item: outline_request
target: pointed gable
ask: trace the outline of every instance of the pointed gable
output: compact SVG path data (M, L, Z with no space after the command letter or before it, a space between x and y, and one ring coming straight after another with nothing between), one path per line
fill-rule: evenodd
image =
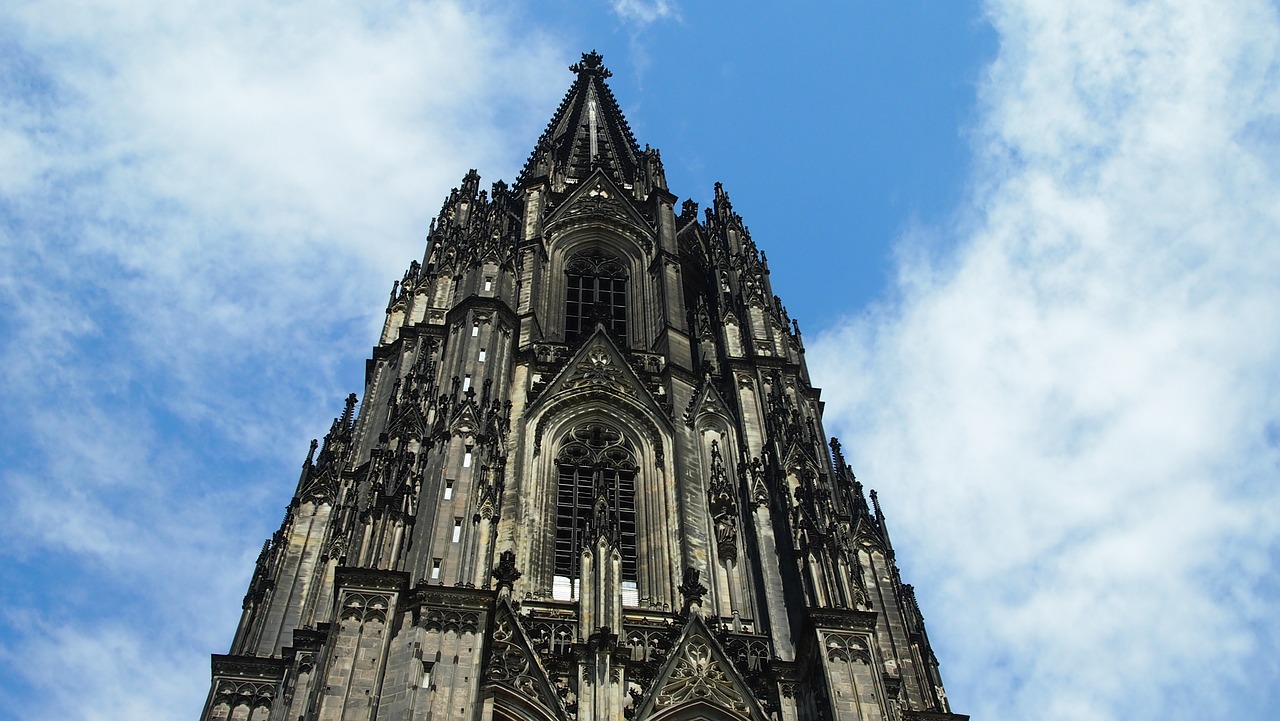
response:
M635 181L640 164L640 150L612 92L604 81L613 74L602 65L602 56L594 51L582 55L582 60L569 68L578 76L549 123L521 173L518 185L558 169L569 178L585 178L596 168L604 169L616 182L629 184Z
M480 411L474 399L474 389L469 389L463 402L455 407L454 414L450 421L450 429L454 434L465 436L480 433L483 426L480 421Z
M733 716L754 721L765 721L767 717L756 700L750 688L701 617L695 615L689 620L681 637L638 708L635 718L641 721L684 706L707 705L724 711Z
M703 380L690 403L684 417L685 422L689 425L693 425L700 416L707 415L715 415L731 423L735 421L727 403L711 381L709 374L704 376Z
M648 223L628 200L626 195L606 173L599 169L593 171L547 219L544 225L548 228L570 225L585 220L609 220L630 226L639 231L638 237L645 238L651 229Z
M604 401L614 410L628 414L640 424L653 446L657 465L662 468L665 455L660 427L668 432L672 430L667 412L655 399L601 325L596 330L567 362L546 387L528 406L530 417L542 414L534 429L534 454L540 453L547 418L565 409L574 407L584 400Z
M427 422L421 411L419 403L411 401L411 402L397 404L393 412L392 418L388 425L388 436L393 437L413 438L421 441L428 436Z
M565 718L563 705L513 607L508 599L502 598L497 601L491 626L485 681L487 685L503 687L515 693L516 699L502 699L500 693L496 706L508 705L512 701L531 702L554 718ZM516 717L527 716L517 712Z
M598 325L596 330L568 361L537 399L531 407L545 403L564 395L593 391L600 391L630 399L654 413L658 417L665 417L665 412L652 396L612 339Z

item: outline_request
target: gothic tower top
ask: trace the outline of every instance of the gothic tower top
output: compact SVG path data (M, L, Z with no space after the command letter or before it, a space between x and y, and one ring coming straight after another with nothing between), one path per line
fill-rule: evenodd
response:
M213 682L203 719L535 721L965 721L950 711L913 589L902 581L878 501L869 506L837 440L824 436L820 390L810 384L799 330L773 292L765 259L718 183L702 220L691 200L676 213L656 149L639 148L611 91L601 56L591 51L570 68L577 76L515 184L481 190L479 173L469 171L433 220L424 254L393 286L383 330L367 363L362 401L351 395L322 444L313 441L284 520L258 557L230 652L213 658Z

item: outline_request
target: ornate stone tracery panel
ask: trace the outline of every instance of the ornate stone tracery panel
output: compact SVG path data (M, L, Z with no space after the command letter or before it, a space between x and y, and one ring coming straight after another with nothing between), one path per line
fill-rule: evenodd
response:
M672 672L655 699L655 708L675 706L689 701L702 700L745 714L749 713L748 707L739 695L731 679L715 657L708 643L702 638L692 637L686 645Z
M852 634L826 633L824 641L824 650L828 660L850 662L854 661L871 664L871 653L864 639Z
M387 614L391 601L389 596L382 594L356 592L346 594L343 598L340 618L344 620L353 618L363 623L372 620L377 620L385 623L387 619Z

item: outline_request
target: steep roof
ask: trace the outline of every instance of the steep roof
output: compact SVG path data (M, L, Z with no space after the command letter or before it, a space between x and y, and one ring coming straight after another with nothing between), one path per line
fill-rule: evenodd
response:
M618 183L629 184L635 180L640 163L640 150L626 120L605 80L613 74L602 65L602 56L594 51L582 54L582 60L568 68L578 76L556 111L530 156L520 175L519 184L548 173L554 168L562 170L567 178L585 178L596 168L601 168Z

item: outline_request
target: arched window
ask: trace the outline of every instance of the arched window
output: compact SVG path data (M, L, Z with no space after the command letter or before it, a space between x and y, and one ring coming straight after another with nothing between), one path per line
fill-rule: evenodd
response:
M596 251L587 251L574 256L566 266L567 280L566 290L565 337L572 338L592 331L598 323L603 323L607 331L616 338L625 340L627 331L627 272L622 262L615 258Z
M587 423L572 430L563 441L555 460L557 479L553 597L562 600L571 600L577 597L580 578L579 560L583 544L596 532L609 534L616 540L621 556L622 588L624 602L634 605L637 601L637 530L635 497L637 466L635 454L626 438L614 429L598 423Z

